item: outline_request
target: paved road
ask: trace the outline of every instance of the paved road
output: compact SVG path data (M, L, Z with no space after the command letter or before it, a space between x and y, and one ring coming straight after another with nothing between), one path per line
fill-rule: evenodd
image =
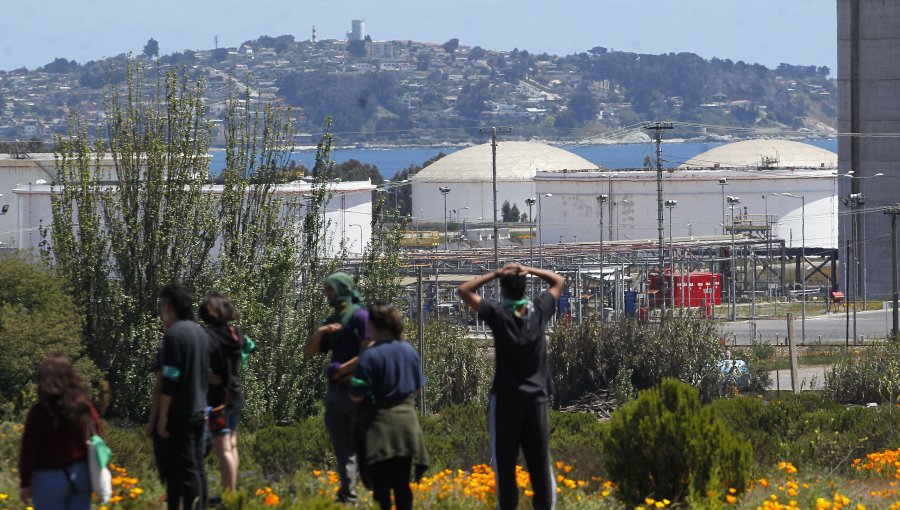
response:
M825 366L801 366L798 370L801 390L817 390L824 388L825 378L825 370L831 367ZM782 370L772 371L769 374L772 381L768 388L770 390L774 390L779 389L783 391L791 391L791 373L790 369L780 369Z
M820 340L824 343L838 343L843 344L846 340L846 318L844 313L806 317L806 344L813 344ZM890 311L886 310L857 312L857 339L861 334L865 339L874 338L884 338L888 336L891 325ZM777 338L780 343L784 343L787 331L786 320L760 320L756 322L757 338L775 344ZM734 340L738 344L749 344L752 339L752 326L749 321L722 322L723 330L729 340ZM801 318L798 313L795 319L795 332L800 342L802 329ZM852 316L851 316L851 345L853 333Z

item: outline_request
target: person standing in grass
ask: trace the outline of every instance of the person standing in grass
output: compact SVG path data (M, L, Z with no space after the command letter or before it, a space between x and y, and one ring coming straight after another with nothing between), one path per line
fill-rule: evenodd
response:
M219 461L222 491L232 491L236 488L239 459L236 434L244 402L244 393L241 384L239 370L241 366L242 355L247 346L247 340L243 333L229 322L239 319L239 312L230 299L216 291L205 296L199 307L199 315L205 326L210 338L210 373L207 397L209 406L215 412L224 414L224 420L210 420L210 430L213 436L213 449Z
M162 375L155 430L165 440L165 460L167 464L163 469L167 483L167 505L170 510L179 510L182 504L184 509L201 510L207 508L207 483L204 462L205 443L203 439L206 428L207 389L209 368L209 339L207 333L194 321L193 296L182 284L173 283L162 289L159 298L159 310L163 323L168 325L164 335L162 353Z
M98 433L100 429L99 416L91 401L87 390L68 359L61 355L51 355L42 360L38 368L38 401L27 414L19 460L20 496L23 504L28 505L30 500L36 510L88 510L91 505L91 485L87 457L86 441L92 429Z
M495 350L495 374L489 396L488 423L496 482L498 510L512 510L517 508L519 497L515 470L520 446L529 472L533 491L533 509L549 510L555 507L556 489L549 448L548 402L552 387L546 348L546 328L554 313L565 283L564 278L554 272L516 264L509 264L500 269L472 279L458 286L457 291L461 299L478 313L479 318L488 324L493 333ZM496 303L481 299L477 292L482 286L499 277L502 302ZM526 299L527 275L536 276L548 284L549 288L533 301Z
M396 510L410 510L414 507L410 479L414 467L417 481L429 466L423 436L414 403L413 396L421 391L425 383L419 355L410 344L402 340L403 320L397 308L386 304L374 304L368 308L369 328L374 344L362 352L351 381L350 389L351 399L360 405L358 428L358 453L363 481L373 490L373 496L383 510L392 510L392 491Z
M357 405L351 401L349 391L350 379L356 367L361 347L368 339L368 313L362 304L362 298L349 274L338 272L326 277L323 293L334 311L308 339L304 347L304 356L310 358L319 353L331 353L331 361L326 370L328 387L325 398L325 422L334 450L340 483L337 500L342 503L351 503L357 500L355 489L357 473L357 457L354 447L355 427L357 416Z

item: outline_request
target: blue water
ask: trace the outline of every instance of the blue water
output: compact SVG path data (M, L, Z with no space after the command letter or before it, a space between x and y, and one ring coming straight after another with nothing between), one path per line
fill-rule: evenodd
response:
M386 149L335 149L332 156L336 163L340 163L353 159L376 166L384 178L391 178L395 173L412 165L420 165L440 152L448 154L460 149L453 147L420 147L404 148ZM646 155L655 158L655 146L649 143L644 144L564 146L560 146L604 168L642 168ZM701 153L724 144L724 142L701 142L663 143L663 158L667 165L676 166ZM315 150L305 150L292 153L292 159L311 169L315 162ZM211 154L211 170L217 174L224 167L225 155L223 150L213 150ZM832 151L837 153L837 139L808 140L806 143Z

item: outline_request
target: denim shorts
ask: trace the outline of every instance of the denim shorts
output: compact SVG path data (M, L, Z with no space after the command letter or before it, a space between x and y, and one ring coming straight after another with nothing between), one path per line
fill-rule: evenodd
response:
M232 432L237 432L241 411L240 409L230 411L226 410L225 415L225 427L218 431L212 433L214 437L218 437L226 435Z

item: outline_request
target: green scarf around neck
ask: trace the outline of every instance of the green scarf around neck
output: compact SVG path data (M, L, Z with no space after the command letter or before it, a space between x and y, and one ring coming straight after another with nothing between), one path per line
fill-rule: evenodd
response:
M356 288L352 278L349 274L342 272L337 272L328 276L325 280L325 285L332 288L336 294L335 300L330 303L334 311L325 322L332 323L340 322L344 326L346 326L353 314L362 307L362 296Z

